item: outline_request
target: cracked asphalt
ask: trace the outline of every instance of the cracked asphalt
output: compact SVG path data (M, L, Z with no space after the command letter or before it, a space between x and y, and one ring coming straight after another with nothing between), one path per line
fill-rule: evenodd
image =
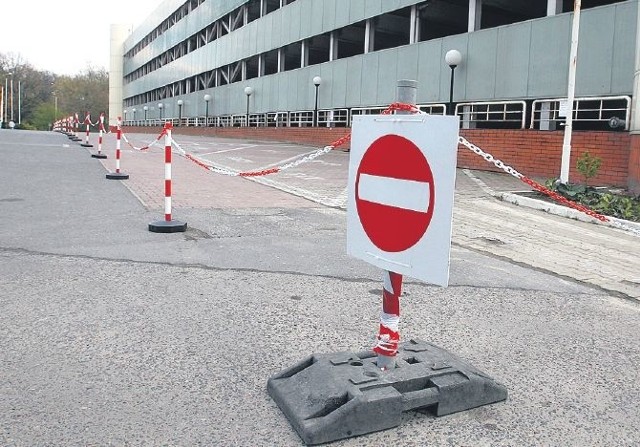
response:
M174 203L174 217L188 222L187 233L159 234L147 232L147 224L162 217L157 203L137 193L148 190L151 197L155 181L161 196L162 166L156 181L137 152L127 152L123 163L133 182L106 181L105 166L61 134L0 130L0 446L137 445L296 446L302 442L265 390L269 376L316 352L360 351L372 345L380 309L381 275L374 267L346 256L346 215L343 210L244 179L219 179L189 163L176 162L175 173L184 182ZM400 427L334 443L339 446L420 445L450 446L639 445L640 305L616 292L558 273L548 264L542 267L486 253L481 247L520 238L516 230L496 242L494 234L467 235L462 227L452 249L450 287L443 289L406 278L404 287L401 330L403 337L427 340L453 352L507 386L508 401L440 418L417 412L405 413ZM480 210L477 200L493 203L477 194L459 206ZM339 195L343 189L335 176L330 190Z

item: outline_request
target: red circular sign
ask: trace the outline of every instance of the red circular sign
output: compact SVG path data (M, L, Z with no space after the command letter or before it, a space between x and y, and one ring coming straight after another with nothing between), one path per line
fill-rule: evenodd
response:
M413 142L399 135L385 135L374 141L364 154L357 172L355 182L355 199L358 216L367 236L376 247L387 252L402 252L414 246L424 235L432 219L435 200L435 191L432 171L428 162L422 152ZM416 191L425 196L417 200L408 201L419 204L418 208L407 205L407 198L403 195ZM361 190L362 185L369 190Z

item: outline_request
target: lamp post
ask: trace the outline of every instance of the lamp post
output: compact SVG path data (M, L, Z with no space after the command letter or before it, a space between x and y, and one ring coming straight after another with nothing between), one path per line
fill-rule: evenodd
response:
M250 97L252 94L254 90L252 87L248 86L244 90L245 95L247 96L246 109L246 125L249 126L249 115Z
M143 108L144 112L144 116L145 124L146 124L148 108L149 107L145 105Z
M178 108L179 114L179 120L178 125L179 127L182 117L182 107L184 103L181 99L177 101Z
M137 109L135 108L132 109L133 115L133 121L137 120L136 119L136 113Z
M10 119L12 123L14 120L14 89L13 85L14 75L12 72L7 75L11 76L10 83Z
M208 125L209 107L209 101L211 100L211 96L209 94L205 94L204 96L205 106L205 127L209 126Z
M322 81L321 77L316 75L313 79L313 83L315 87L315 104L314 108L313 125L315 127L317 127L318 123L318 99L319 87Z
M163 103L158 103L159 115L160 120L162 120L163 116Z
M445 61L451 69L450 85L449 100L449 106L448 115L454 115L453 103L454 81L455 68L462 62L462 56L459 51L454 49L447 52L445 56Z

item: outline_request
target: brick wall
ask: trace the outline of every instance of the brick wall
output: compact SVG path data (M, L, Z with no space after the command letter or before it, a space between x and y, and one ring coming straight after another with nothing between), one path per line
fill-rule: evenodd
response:
M527 176L553 178L559 177L563 139L563 131L511 130L502 130L475 129L461 131L461 135L470 141ZM589 151L591 155L600 157L602 162L598 175L589 182L596 185L630 186L634 177L636 184L640 184L640 135L635 140L635 150L631 151L631 135L625 132L574 131L572 139L572 148L570 174L570 182L580 182L585 181L575 167L577 158L585 151ZM172 129L175 135L202 135L233 138L280 141L322 147L349 133L350 129L344 128L248 128L244 127L228 128L179 127ZM485 170L498 170L489 163L460 145L458 152L458 167ZM139 128L127 127L125 132L149 132L156 128L143 127ZM340 147L348 149L348 144Z
M629 169L628 182L629 189L635 193L640 194L640 134L634 134L629 138L631 139L628 166Z
M478 146L529 177L541 177L554 178L559 177L564 133L559 131L515 130L462 130L460 134ZM572 136L572 147L569 178L571 182L581 182L585 180L576 169L576 161L587 150L591 155L600 157L602 162L597 176L590 180L589 184L600 185L626 186L629 174L630 135L624 132L575 131ZM489 164L466 148L459 147L458 166L475 169L498 170L495 168L488 168Z

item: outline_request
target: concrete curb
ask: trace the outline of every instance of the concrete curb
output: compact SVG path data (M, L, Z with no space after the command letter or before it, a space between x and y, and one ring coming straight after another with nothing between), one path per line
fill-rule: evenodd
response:
M624 230L616 224L623 225L637 231L640 231L640 224L633 222L608 216L606 217L612 222L603 222L587 215L577 210L560 205L544 201L518 195L518 193L502 192L492 194L497 198L506 202L521 206L544 211L548 213L584 222L594 223Z

